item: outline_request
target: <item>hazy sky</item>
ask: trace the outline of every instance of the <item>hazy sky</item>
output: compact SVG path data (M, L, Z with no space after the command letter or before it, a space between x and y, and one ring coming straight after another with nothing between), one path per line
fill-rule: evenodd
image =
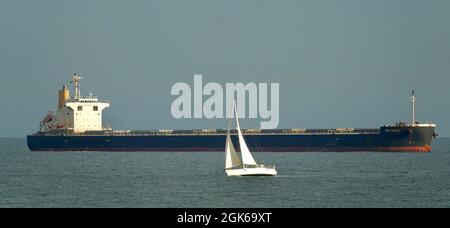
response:
M193 83L193 74L202 73L205 81L224 82L280 82L280 128L297 128L376 127L398 121L410 121L410 105L408 98L412 89L418 91L417 116L420 121L430 120L438 124L438 134L450 137L450 0L297 0L287 1L249 0L204 1L96 0L74 1L52 0L1 0L0 5L0 136L22 136L37 131L42 116L57 106L57 90L69 81L73 73L77 72L86 78L82 80L82 95L91 92L101 98L111 101L111 107L105 111L104 119L116 129L153 129L226 128L226 120L174 120L170 113L171 102L176 98L170 95L171 86L177 82ZM259 127L259 120L242 121L243 127Z

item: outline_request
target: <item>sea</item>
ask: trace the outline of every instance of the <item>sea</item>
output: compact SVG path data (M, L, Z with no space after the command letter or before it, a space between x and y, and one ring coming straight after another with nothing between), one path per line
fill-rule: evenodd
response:
M224 172L224 153L193 152L161 153L147 152L29 152L24 138L0 138L0 208L33 208L37 207L54 208L120 208L124 207L151 208L300 208L330 208L427 207L450 208L450 138L437 138L433 143L433 151L429 153L335 152L301 153L253 153L257 161L276 165L279 176L274 177L227 177Z

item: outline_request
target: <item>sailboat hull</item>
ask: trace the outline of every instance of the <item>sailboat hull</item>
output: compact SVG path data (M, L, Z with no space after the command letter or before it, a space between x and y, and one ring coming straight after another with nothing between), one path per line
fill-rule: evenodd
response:
M229 176L275 176L277 175L277 171L276 170L271 168L258 167L256 168L250 168L230 169L225 169L226 174Z

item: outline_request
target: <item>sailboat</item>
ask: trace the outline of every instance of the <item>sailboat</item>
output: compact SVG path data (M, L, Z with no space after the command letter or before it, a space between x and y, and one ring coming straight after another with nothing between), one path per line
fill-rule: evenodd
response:
M236 120L238 136L241 155L242 161L239 157L232 142L229 127L227 133L225 149L225 171L228 176L274 176L278 174L274 166L259 164L256 162L249 150L245 141L240 127L237 111L235 104L234 109Z

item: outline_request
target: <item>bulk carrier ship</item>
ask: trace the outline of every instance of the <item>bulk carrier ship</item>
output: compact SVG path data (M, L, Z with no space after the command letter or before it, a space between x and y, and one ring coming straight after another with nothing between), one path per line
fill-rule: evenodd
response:
M68 88L64 85L58 94L58 109L54 112L49 112L40 123L40 130L36 133L27 136L27 143L30 151L134 151L177 152L204 151L212 152L217 151L224 152L227 129L171 130L114 130L103 125L102 118L102 111L111 105L107 102L101 101L93 96L81 96L79 82L81 78L78 74L74 74L71 82L74 86L74 96L70 97ZM415 122L415 106L416 98L413 91L411 99L413 112L412 123L399 123L374 129L356 129L350 128L328 129L244 129L243 133L250 150L262 152L310 152L329 151L334 152L357 151L408 152L430 152L432 139L437 136L435 132L436 125ZM231 131L233 144L238 145L237 132Z

